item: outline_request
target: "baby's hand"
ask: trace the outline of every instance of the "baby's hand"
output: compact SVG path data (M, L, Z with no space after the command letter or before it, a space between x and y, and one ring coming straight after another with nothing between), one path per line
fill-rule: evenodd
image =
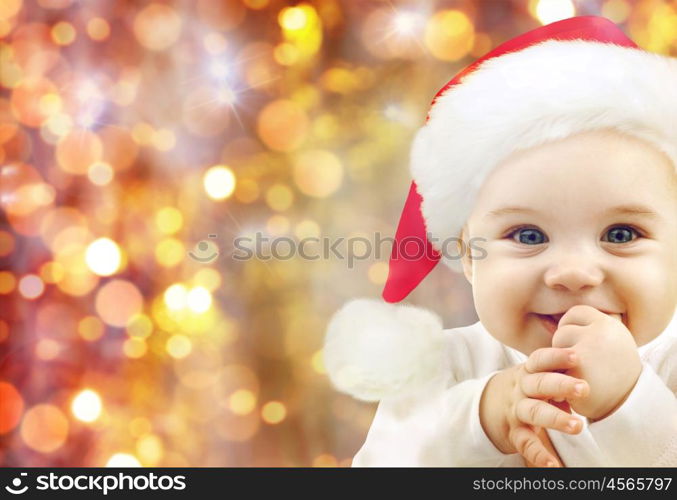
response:
M545 427L575 435L582 430L582 421L563 410L568 408L564 405L557 406L546 401L559 401L568 400L573 401L587 395L589 390L588 384L584 381L553 370L565 370L577 367L578 357L571 349L557 348L542 348L533 352L524 364L508 368L496 374L488 383L480 402L480 420L488 436L497 448L504 453L513 453L518 452L530 463L541 467L561 465L557 457L539 438L537 434Z
M642 367L635 341L631 333L619 319L586 305L579 305L571 308L562 316L552 340L553 347L570 348L580 357L580 365L568 371L571 376L581 378L588 382L590 389L589 396L570 403L574 411L589 418L597 420L603 418L611 413L623 403L631 391L639 377Z

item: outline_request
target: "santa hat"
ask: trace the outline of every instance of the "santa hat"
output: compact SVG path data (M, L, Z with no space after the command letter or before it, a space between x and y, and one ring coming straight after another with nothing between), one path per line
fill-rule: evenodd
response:
M455 271L463 271L459 254L448 255L474 205L479 189L490 172L511 153L561 139L580 132L612 128L646 141L662 151L677 165L677 60L640 50L619 28L603 17L584 16L561 21L533 30L501 45L452 78L434 97L425 125L417 132L411 150L410 163L413 180L397 229L383 296L387 303L401 302L441 260ZM355 300L345 305L329 322L323 353L328 374L336 388L365 401L376 401L390 395L411 391L444 374L445 368L441 353L442 322L431 312L409 306L397 306L374 300Z

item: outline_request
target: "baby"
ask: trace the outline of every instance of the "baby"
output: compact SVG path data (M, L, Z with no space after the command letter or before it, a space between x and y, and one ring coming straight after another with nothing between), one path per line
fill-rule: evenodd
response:
M365 443L352 462L356 466L677 466L677 457L677 167L677 62L637 50L608 20L584 16L545 26L504 44L450 82L435 98L427 124L417 135L412 152L412 171L415 181L400 222L395 243L423 234L428 250L443 248L439 243L460 234L461 259L431 251L414 257L396 247L384 296L389 303L403 299L441 259L470 282L479 323L442 332L440 320L427 311L364 300L351 302L333 317L326 336L325 362L334 385L365 401L381 400ZM493 86L504 86L501 97Z

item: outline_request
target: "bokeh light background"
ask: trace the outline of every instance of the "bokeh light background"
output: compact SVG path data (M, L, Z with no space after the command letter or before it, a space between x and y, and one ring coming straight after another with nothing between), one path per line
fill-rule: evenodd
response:
M431 97L457 71L501 42L530 29L571 15L602 14L616 22L642 47L663 54L677 55L677 2L660 1L396 1L322 0L306 3L259 0L138 1L6 0L0 1L0 463L8 466L347 466L364 439L376 407L334 392L323 370L321 347L328 317L349 298L378 296L386 275L389 246L350 267L339 258L234 261L233 238L259 233L269 236L346 238L392 236L409 186L407 155L412 134L423 122ZM468 288L460 277L438 268L408 300L439 312L449 328L476 321ZM203 264L186 256L204 240L221 252L215 261Z

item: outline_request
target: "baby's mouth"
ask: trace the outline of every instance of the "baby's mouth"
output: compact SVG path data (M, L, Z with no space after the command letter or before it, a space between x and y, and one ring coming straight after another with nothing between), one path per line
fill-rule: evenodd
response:
M557 330L559 323L561 319L565 314L565 312L561 313L555 314L544 314L534 313L535 316L541 321L548 331L552 334ZM626 322L625 314L617 313L611 313L605 312L605 314L615 318L625 324Z

